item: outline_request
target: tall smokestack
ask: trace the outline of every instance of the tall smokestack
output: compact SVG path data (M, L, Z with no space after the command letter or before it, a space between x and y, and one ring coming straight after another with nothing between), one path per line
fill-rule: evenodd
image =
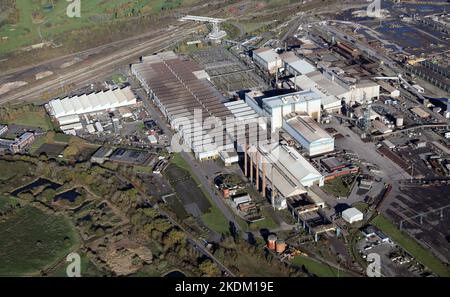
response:
M253 154L252 150L251 148L250 155L250 179L253 184L253 156L254 152Z
M264 162L262 162L262 193L263 197L265 197L266 191L266 170L265 172L266 167Z
M259 190L259 151L257 151L256 154L256 188L258 192Z
M247 178L248 176L248 169L247 171L248 163L247 165L248 161L247 162L248 155L247 157L248 150L246 142L244 145L244 174Z

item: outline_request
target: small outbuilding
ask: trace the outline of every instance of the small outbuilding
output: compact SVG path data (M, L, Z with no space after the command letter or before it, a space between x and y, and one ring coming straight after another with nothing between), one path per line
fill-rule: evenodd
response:
M342 212L342 218L347 222L351 224L355 222L362 221L363 219L363 213L357 209L355 208L349 208Z

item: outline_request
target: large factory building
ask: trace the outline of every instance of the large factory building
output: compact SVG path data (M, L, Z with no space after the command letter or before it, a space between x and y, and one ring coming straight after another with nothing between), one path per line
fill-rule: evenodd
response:
M302 112L306 113L316 121L320 121L321 111L321 97L317 92L310 90L297 92L266 98L264 96L261 92L253 91L246 94L246 103L262 116L267 117L271 128L271 133L282 127L283 123L283 117L292 112Z
M253 51L253 59L255 63L256 64L261 68L267 71L271 74L275 74L278 70L278 69L282 67L282 60L280 57L273 49L264 47Z
M233 118L233 114L224 104L227 100L215 89L199 66L193 62L181 60L176 54L170 51L142 58L142 63L131 65L131 70L154 102L165 116L172 128L178 131L182 142L188 146L195 154L197 159L202 160L218 158L221 151L227 151L234 152L234 144L226 132L224 124L228 118ZM204 123L205 120L209 123L207 128ZM224 160L227 164L232 160ZM236 159L234 155L229 158Z
M316 156L334 151L334 138L331 136L312 119L307 114L294 112L285 116L283 123L283 129L287 132L304 148L305 148L309 156Z
M287 208L286 198L297 196L308 192L306 188L316 185L323 186L324 182L324 177L297 151L293 148L283 144L275 143L276 144L258 145L259 146L251 145L245 146L244 155L244 173L255 185L257 190L265 196L271 197L272 205L275 209L283 209Z

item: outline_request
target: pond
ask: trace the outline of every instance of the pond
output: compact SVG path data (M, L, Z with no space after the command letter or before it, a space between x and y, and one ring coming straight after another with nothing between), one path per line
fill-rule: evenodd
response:
M70 202L75 202L76 198L82 195L76 191L78 190L74 189L72 189L72 190L62 193L54 197L54 201L56 202L60 200L66 200Z
M49 188L55 190L62 186L47 179L41 178L40 178L29 184L17 189L10 193L12 194L10 195L17 196L21 193L30 191L37 187L46 186L45 189Z

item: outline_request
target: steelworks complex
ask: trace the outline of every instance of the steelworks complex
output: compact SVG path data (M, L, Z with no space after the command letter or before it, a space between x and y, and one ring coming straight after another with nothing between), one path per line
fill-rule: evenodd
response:
M253 52L256 65L271 74L276 73L292 76L292 88L286 92L286 88L281 88L265 92L255 89L245 93L244 100L228 99L213 85L207 72L194 62L183 58L170 51L142 57L140 63L131 65L131 73L137 80L177 134L181 148L193 151L197 160L204 160L221 158L227 166L239 162L239 156L236 151L244 152L244 172L261 192L271 200L273 207L280 209L287 208L286 198L293 197L307 193L310 186L324 184L324 176L303 155L310 157L326 154L334 151L334 138L319 125L323 113L340 112L341 101L359 102L379 96L379 85L373 82L360 82L349 85L343 84L339 74L339 69L329 69L324 65L316 66L290 52L279 55L273 49L263 48ZM79 122L79 116L85 113L102 112L124 106L136 104L136 98L130 88L125 88L49 101L47 105L50 114L58 120L63 130L75 129ZM289 134L298 145L299 150L284 141L260 141L282 130Z
M266 129L274 133L284 128L306 151L307 155L312 156L334 151L334 139L317 124L321 117L321 103L324 95L315 89L306 90L271 96L255 90L245 94L245 100L228 100L216 89L209 79L209 75L196 64L183 59L172 52L165 52L141 58L141 63L132 65L131 71L166 118L172 128L178 132L182 141L191 149L199 160L222 158L226 165L238 162L239 159L235 149L244 151L244 172L262 193L271 199L273 206L278 209L287 208L286 198L307 193L307 188L315 184L322 186L324 182L324 176L313 166L293 147L279 143L267 144L257 143L249 139L262 131L267 135ZM203 121L212 118L218 121L211 121L212 125L205 128ZM231 118L236 122L233 126L223 124ZM299 64L306 65L304 60ZM247 125L251 122L257 125ZM256 137L252 140L262 140ZM262 54L262 59L267 58Z

